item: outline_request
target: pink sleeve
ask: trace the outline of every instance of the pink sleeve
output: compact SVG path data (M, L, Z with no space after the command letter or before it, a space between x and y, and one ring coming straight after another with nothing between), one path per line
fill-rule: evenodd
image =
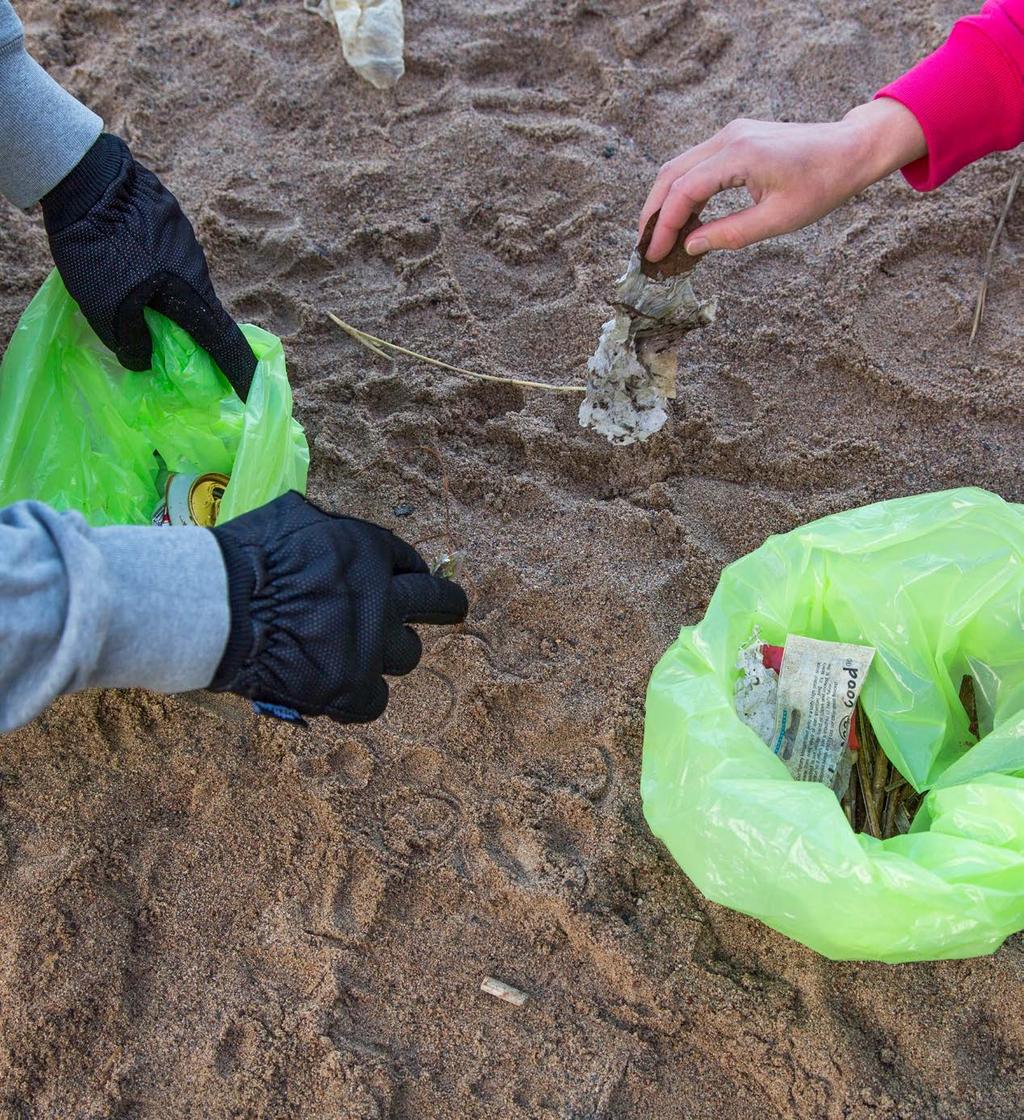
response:
M921 191L934 189L970 163L994 151L1012 149L1024 141L1024 0L988 0L979 14L958 20L945 44L896 81L879 91L876 97L890 97L904 104L915 115L925 135L929 154L902 169L911 186Z

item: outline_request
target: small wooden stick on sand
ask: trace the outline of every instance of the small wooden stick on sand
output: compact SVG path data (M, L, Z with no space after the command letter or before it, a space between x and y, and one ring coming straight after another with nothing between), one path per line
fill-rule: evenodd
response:
M1022 171L1018 170L1012 178L1002 212L1000 216L987 253L983 269L983 274L978 293L975 312L968 346L973 345L985 313L988 285L996 253L1006 220L1022 178Z
M489 976L484 978L480 986L480 990L495 997L518 1007L523 1006L529 998L528 994L498 979Z

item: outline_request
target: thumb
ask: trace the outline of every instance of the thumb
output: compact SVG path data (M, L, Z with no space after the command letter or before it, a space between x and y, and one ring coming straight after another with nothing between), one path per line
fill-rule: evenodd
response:
M685 247L688 254L697 255L712 250L739 250L761 241L790 231L793 227L783 219L777 200L766 198L756 204L704 224L687 239Z
M114 351L119 363L125 368L137 372L148 371L152 365L152 341L143 313L153 290L153 284L147 281L133 288L115 310L112 338L101 337L105 344Z

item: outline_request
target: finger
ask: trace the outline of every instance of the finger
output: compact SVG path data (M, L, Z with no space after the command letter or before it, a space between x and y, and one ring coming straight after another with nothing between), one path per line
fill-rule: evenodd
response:
M698 232L687 240L687 250L704 252L709 249L736 250L744 248L755 243L791 230L792 225L784 220L778 200L768 197L753 205L703 225ZM694 242L703 242L699 250Z
M655 262L667 255L674 246L679 232L694 213L699 211L715 193L744 185L744 173L726 153L721 153L696 165L672 184L661 207L658 223L653 233L647 255L648 260Z
M149 370L152 365L152 340L142 311L153 293L153 283L147 282L134 288L121 302L117 309L114 325L115 339L102 339L114 352L120 364L126 368L138 372Z
M452 581L426 574L415 573L398 575L392 581L393 604L398 616L408 623L420 623L450 625L463 621L468 611L468 603L465 593L460 586Z
M407 573L428 573L430 569L418 551L396 534L391 533L394 570L396 574Z
M386 709L389 697L389 688L383 677L377 677L356 696L348 699L340 704L331 705L325 709L325 713L337 722L345 724L371 722L379 717Z
M201 343L225 375L238 396L243 402L247 399L258 363L257 359L242 331L234 321L225 314L224 330L206 343Z
M394 676L401 676L407 674L416 668L422 656L422 642L415 630L407 626L397 625L389 628L385 638L383 653L383 673Z
M672 184L693 167L717 152L726 141L721 131L708 140L692 147L667 163L660 169L642 209L638 231L641 236L648 220L652 214L661 208Z
M257 365L256 357L237 324L227 313L211 290L205 299L190 284L176 276L166 274L150 300L150 305L171 319L188 332L197 343L207 351L227 378L238 396L244 401L247 397Z

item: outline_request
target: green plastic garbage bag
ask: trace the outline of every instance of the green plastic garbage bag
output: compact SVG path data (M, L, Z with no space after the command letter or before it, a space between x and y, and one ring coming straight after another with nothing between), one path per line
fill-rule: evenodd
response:
M981 490L962 489L881 503L829 517L770 540L726 569L701 624L684 629L656 667L648 689L642 776L643 809L651 828L706 897L748 914L831 958L894 961L967 957L994 951L1008 935L1024 927L1024 509ZM885 753L917 791L929 790L908 834L882 841L852 831L833 792L820 783L794 781L781 760L735 714L736 655L758 626L763 641L781 645L789 633L876 647L861 699ZM974 746L957 692L965 674L974 677L982 738Z
M281 340L254 326L241 327L260 361L244 406L211 358L179 327L155 311L145 311L153 340L153 370L142 373L126 371L100 342L54 270L21 316L0 367L0 505L30 497L62 509L77 509L93 524L149 523L158 502L156 450L172 472L231 474L220 509L221 522L269 501L289 489L304 491L309 457L305 434L292 416L292 403Z

